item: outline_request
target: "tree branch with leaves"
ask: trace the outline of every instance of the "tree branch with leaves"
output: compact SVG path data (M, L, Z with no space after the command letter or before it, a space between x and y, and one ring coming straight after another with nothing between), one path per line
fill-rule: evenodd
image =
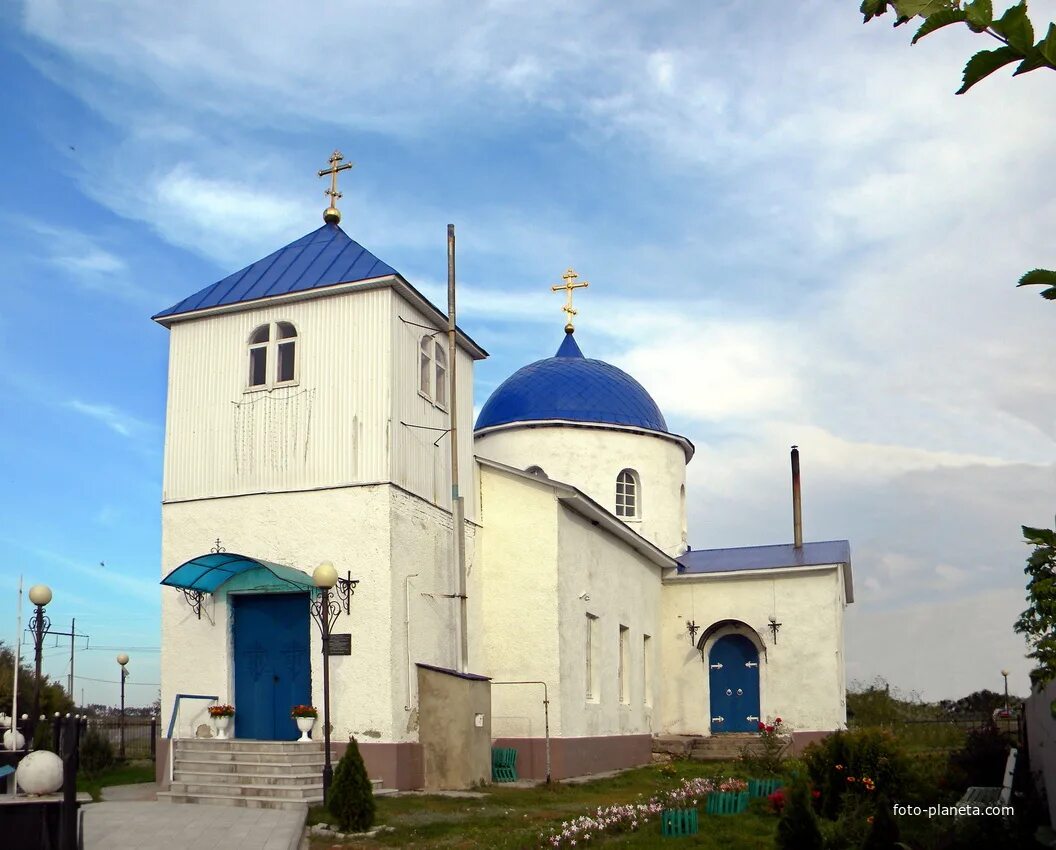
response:
M992 0L976 0L964 3L959 0L863 0L860 9L866 23L892 9L895 15L894 26L898 27L918 18L923 19L912 39L912 45L928 35L948 26L962 24L975 33L985 35L1000 42L1002 46L974 54L964 66L962 86L955 94L963 94L977 83L1001 68L1014 63L1019 63L1012 76L1024 74L1041 68L1056 70L1056 23L1049 22L1045 37L1035 42L1035 29L1029 17L1026 0L1009 7L1000 17L995 19ZM1037 268L1021 276L1017 286L1039 285L1046 287L1040 294L1046 300L1056 300L1056 270Z
M1030 677L1043 684L1056 677L1056 531L1023 526L1022 531L1027 543L1034 546L1024 571L1028 577L1027 588L1027 599L1030 605L1020 616L1013 627L1016 632L1024 635L1032 650L1027 655L1038 663Z

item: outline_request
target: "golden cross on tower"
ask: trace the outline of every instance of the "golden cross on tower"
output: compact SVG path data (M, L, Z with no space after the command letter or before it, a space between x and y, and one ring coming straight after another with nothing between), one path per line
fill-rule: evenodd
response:
M328 173L331 177L331 187L323 192L330 197L330 204L323 214L324 222L331 224L338 224L342 216L336 206L336 200L342 197L342 193L337 190L337 176L339 172L351 169L354 164L350 162L338 165L343 161L343 155L336 149L329 159L330 168L319 170L318 177L325 177Z
M558 292L562 290L566 291L566 302L562 309L567 315L568 321L565 327L566 334L574 331L573 318L578 312L573 305L573 293L575 289L588 287L590 283L586 281L576 282L579 276L570 266L562 276L565 283L561 285L555 285L551 287L553 292Z

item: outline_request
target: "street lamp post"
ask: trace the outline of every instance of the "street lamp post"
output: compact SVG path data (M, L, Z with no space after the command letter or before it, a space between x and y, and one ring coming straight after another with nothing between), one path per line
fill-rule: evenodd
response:
M45 612L45 608L53 598L52 590L46 585L38 584L31 587L29 591L29 598L35 609L29 628L34 640L35 662L35 677L33 710L27 733L27 742L33 740L40 712L41 669L43 640L50 630L51 623Z
M1009 671L1004 669L1000 671L1004 679L1004 686L1005 708L1006 716L1008 715L1009 711L1008 681Z
M319 590L319 597L312 602L312 609L320 628L322 644L323 662L323 722L324 744L323 795L325 803L328 798L333 773L330 748L329 656L331 627L338 617L340 610L336 601L331 599L330 594L338 579L336 568L331 562L326 561L320 564L313 572L313 582Z
M119 757L121 761L125 761L125 681L129 674L126 666L129 661L129 657L127 653L122 652L116 656L116 660L121 669L120 696L120 732Z

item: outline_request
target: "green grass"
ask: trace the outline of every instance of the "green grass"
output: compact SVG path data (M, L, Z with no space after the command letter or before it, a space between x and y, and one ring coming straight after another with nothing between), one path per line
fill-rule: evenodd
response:
M743 766L729 763L676 762L632 770L608 779L573 785L558 783L525 788L493 785L482 788L483 798L453 798L426 794L379 798L376 822L396 829L374 840L337 842L330 838L313 837L312 850L336 846L364 850L388 847L417 848L494 848L498 850L517 850L539 846L539 835L567 820L591 812L598 807L643 800L678 785L683 777L745 775ZM752 850L772 847L777 818L765 811L765 804L755 804L747 813L731 816L702 816L699 835L671 840L672 850L683 848L710 848L714 850ZM650 848L661 845L659 821L652 821L634 833L608 836L587 846ZM309 812L309 823L330 822L329 812L319 806Z
M155 767L153 761L127 761L121 764L116 764L97 775L89 777L82 773L78 776L77 785L78 792L86 792L91 794L93 802L101 802L101 789L105 787L152 782L155 781Z

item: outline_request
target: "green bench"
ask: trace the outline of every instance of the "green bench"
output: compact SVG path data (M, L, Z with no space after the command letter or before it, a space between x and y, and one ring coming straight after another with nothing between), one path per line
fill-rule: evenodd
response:
M516 748L492 747L492 782L512 782L517 780L516 766L517 752Z

